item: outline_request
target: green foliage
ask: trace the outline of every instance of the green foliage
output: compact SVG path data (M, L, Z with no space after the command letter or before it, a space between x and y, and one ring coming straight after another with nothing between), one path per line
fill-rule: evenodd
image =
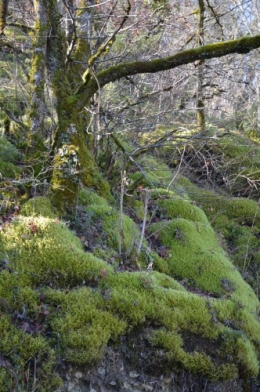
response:
M1 160L8 162L13 162L18 159L19 155L19 153L17 149L7 140L6 141L5 137L0 137L0 154Z
M19 167L14 164L15 161L19 159L19 153L17 149L4 137L0 137L0 178L6 177L10 178L14 178L22 171Z

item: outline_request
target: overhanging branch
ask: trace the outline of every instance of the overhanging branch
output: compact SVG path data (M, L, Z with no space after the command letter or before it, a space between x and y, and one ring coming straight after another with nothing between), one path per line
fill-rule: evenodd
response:
M252 37L243 37L239 39L205 45L197 48L186 50L165 58L148 61L138 61L118 64L100 72L93 77L89 79L87 83L83 83L78 90L76 94L85 94L90 98L98 89L98 87L102 87L109 83L124 77L145 73L154 73L171 69L194 62L198 60L203 60L222 57L231 54L245 54L260 47L260 34Z

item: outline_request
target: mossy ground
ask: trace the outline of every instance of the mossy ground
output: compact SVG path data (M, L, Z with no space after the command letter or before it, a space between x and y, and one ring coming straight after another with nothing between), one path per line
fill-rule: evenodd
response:
M204 376L209 380L227 380L239 377L247 379L259 375L259 339L260 333L258 292L260 285L260 257L258 257L260 224L259 204L249 199L231 197L198 187L182 176L176 177L166 165L153 157L146 159L141 158L137 160L144 170L141 176L130 168L129 183L130 196L125 196L124 214L118 211L115 198L104 198L93 190L84 188L79 191L75 208L66 218L66 223L60 220L50 198L40 197L30 199L20 208L20 215L14 216L0 228L0 330L3 337L0 347L2 366L0 377L0 390L43 391L56 390L61 381L58 374L60 363L93 366L102 357L108 345L120 347L122 337L130 337L136 333L145 334L148 347L159 361L162 351L165 371L184 369ZM145 238L142 240L140 253L141 229L146 217ZM146 216L144 192L148 195Z
M212 191L208 189L204 189L193 184L184 177L179 177L179 186L184 187L192 199L206 214L213 228L218 234L219 241L228 254L230 259L241 274L244 280L248 282L254 290L259 297L260 281L260 260L259 255L260 241L259 237L260 227L260 212L259 203L250 199L226 196Z
M164 191L159 199L151 198L152 208L156 207L161 214L162 222L151 222L150 229L168 252L160 254L149 248L146 241L144 245L154 263L154 270L136 270L135 263L119 266L108 259L110 254L118 255L118 212L93 192L83 190L80 196L82 211L89 217L85 227L97 230L102 241L97 239L93 246L99 249L105 247L98 258L84 250L84 244L57 216L46 198L33 199L23 206L21 215L3 227L0 233L1 270L0 277L0 298L2 334L1 352L8 365L2 369L0 381L6 390L11 390L13 384L12 371L17 368L17 383L28 391L36 381L38 390L42 391L57 388L60 380L54 370L61 359L65 363L93 365L101 358L107 345L119 345L122 336L131 335L132 331L149 331L147 339L155 351L165 350L165 365L167 369L186 369L203 375L211 380L233 379L239 376L247 378L258 375L258 362L260 325L258 321L259 303L253 291L244 281L222 250L205 214L197 207L179 197L166 198ZM138 228L130 218L125 216L122 221L126 249L132 249L124 263L136 247L136 236L140 235ZM33 366L39 363L37 382L33 375ZM217 344L218 350L211 352L209 348ZM172 276L177 276L181 282L176 281ZM192 346L192 340L198 342Z

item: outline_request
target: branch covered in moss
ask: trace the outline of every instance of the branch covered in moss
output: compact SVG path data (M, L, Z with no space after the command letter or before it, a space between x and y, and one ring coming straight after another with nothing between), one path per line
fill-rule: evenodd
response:
M148 61L138 61L125 63L121 63L99 72L94 79L93 76L87 83L83 83L79 89L77 94L86 94L89 98L98 90L98 86L102 87L109 83L124 77L144 73L154 73L171 69L194 62L198 60L203 60L222 57L227 55L236 53L241 54L245 54L260 47L260 34L252 37L243 37L239 39L205 45L197 48L186 50L165 58Z
M6 21L8 9L8 4L9 0L0 0L0 35L2 35L5 27L6 25Z

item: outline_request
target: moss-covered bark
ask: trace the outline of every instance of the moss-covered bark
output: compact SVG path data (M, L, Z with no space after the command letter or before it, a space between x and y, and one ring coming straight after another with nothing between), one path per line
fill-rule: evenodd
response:
M200 60L204 60L213 58L222 57L227 55L236 53L241 54L245 54L260 47L260 34L252 37L245 37L235 40L210 44L193 49L186 50L165 58L148 61L140 61L118 64L100 72L96 75L96 79L92 78L89 82L82 85L78 90L78 94L82 94L91 95L97 91L98 87L102 87L107 84L123 77L144 73L154 73L171 69Z
M0 3L0 34L2 34L4 30L6 23L7 14L8 10L8 4L9 0L1 0Z
M58 10L57 3L52 1L47 2L43 1L39 3L38 20L39 27L36 32L37 38L36 37L35 54L33 64L34 101L33 109L34 115L37 120L34 128L38 129L37 135L41 128L41 121L38 121L40 114L36 109L36 105L43 105L44 83L43 73L46 66L48 79L54 99L54 108L57 118L57 126L54 137L53 152L53 170L52 174L51 187L54 203L60 210L71 207L75 202L77 198L78 187L81 184L99 189L102 194L109 193L107 184L102 181L97 169L92 155L90 149L86 144L86 139L85 130L87 126L88 118L83 111L84 105L88 106L88 99L75 99L72 92L71 85L71 74L66 65L66 36L60 25L61 16ZM50 34L46 34L48 29L50 29Z
M69 79L71 84L75 89L82 81L81 76L87 67L88 61L91 55L91 46L90 44L92 36L93 12L93 8L89 8L84 0L80 0L78 3L78 8L76 12L73 30L71 36L67 53L67 58L66 60L69 72Z
M49 33L50 27L47 10L44 1L39 0L36 4L36 11L38 15L37 22L35 28L35 36L33 56L31 66L30 78L32 94L29 117L30 121L30 130L31 132L30 139L34 139L36 133L43 138L44 134L44 122L46 114L45 93L44 89L46 83L45 78L46 48L47 38Z

